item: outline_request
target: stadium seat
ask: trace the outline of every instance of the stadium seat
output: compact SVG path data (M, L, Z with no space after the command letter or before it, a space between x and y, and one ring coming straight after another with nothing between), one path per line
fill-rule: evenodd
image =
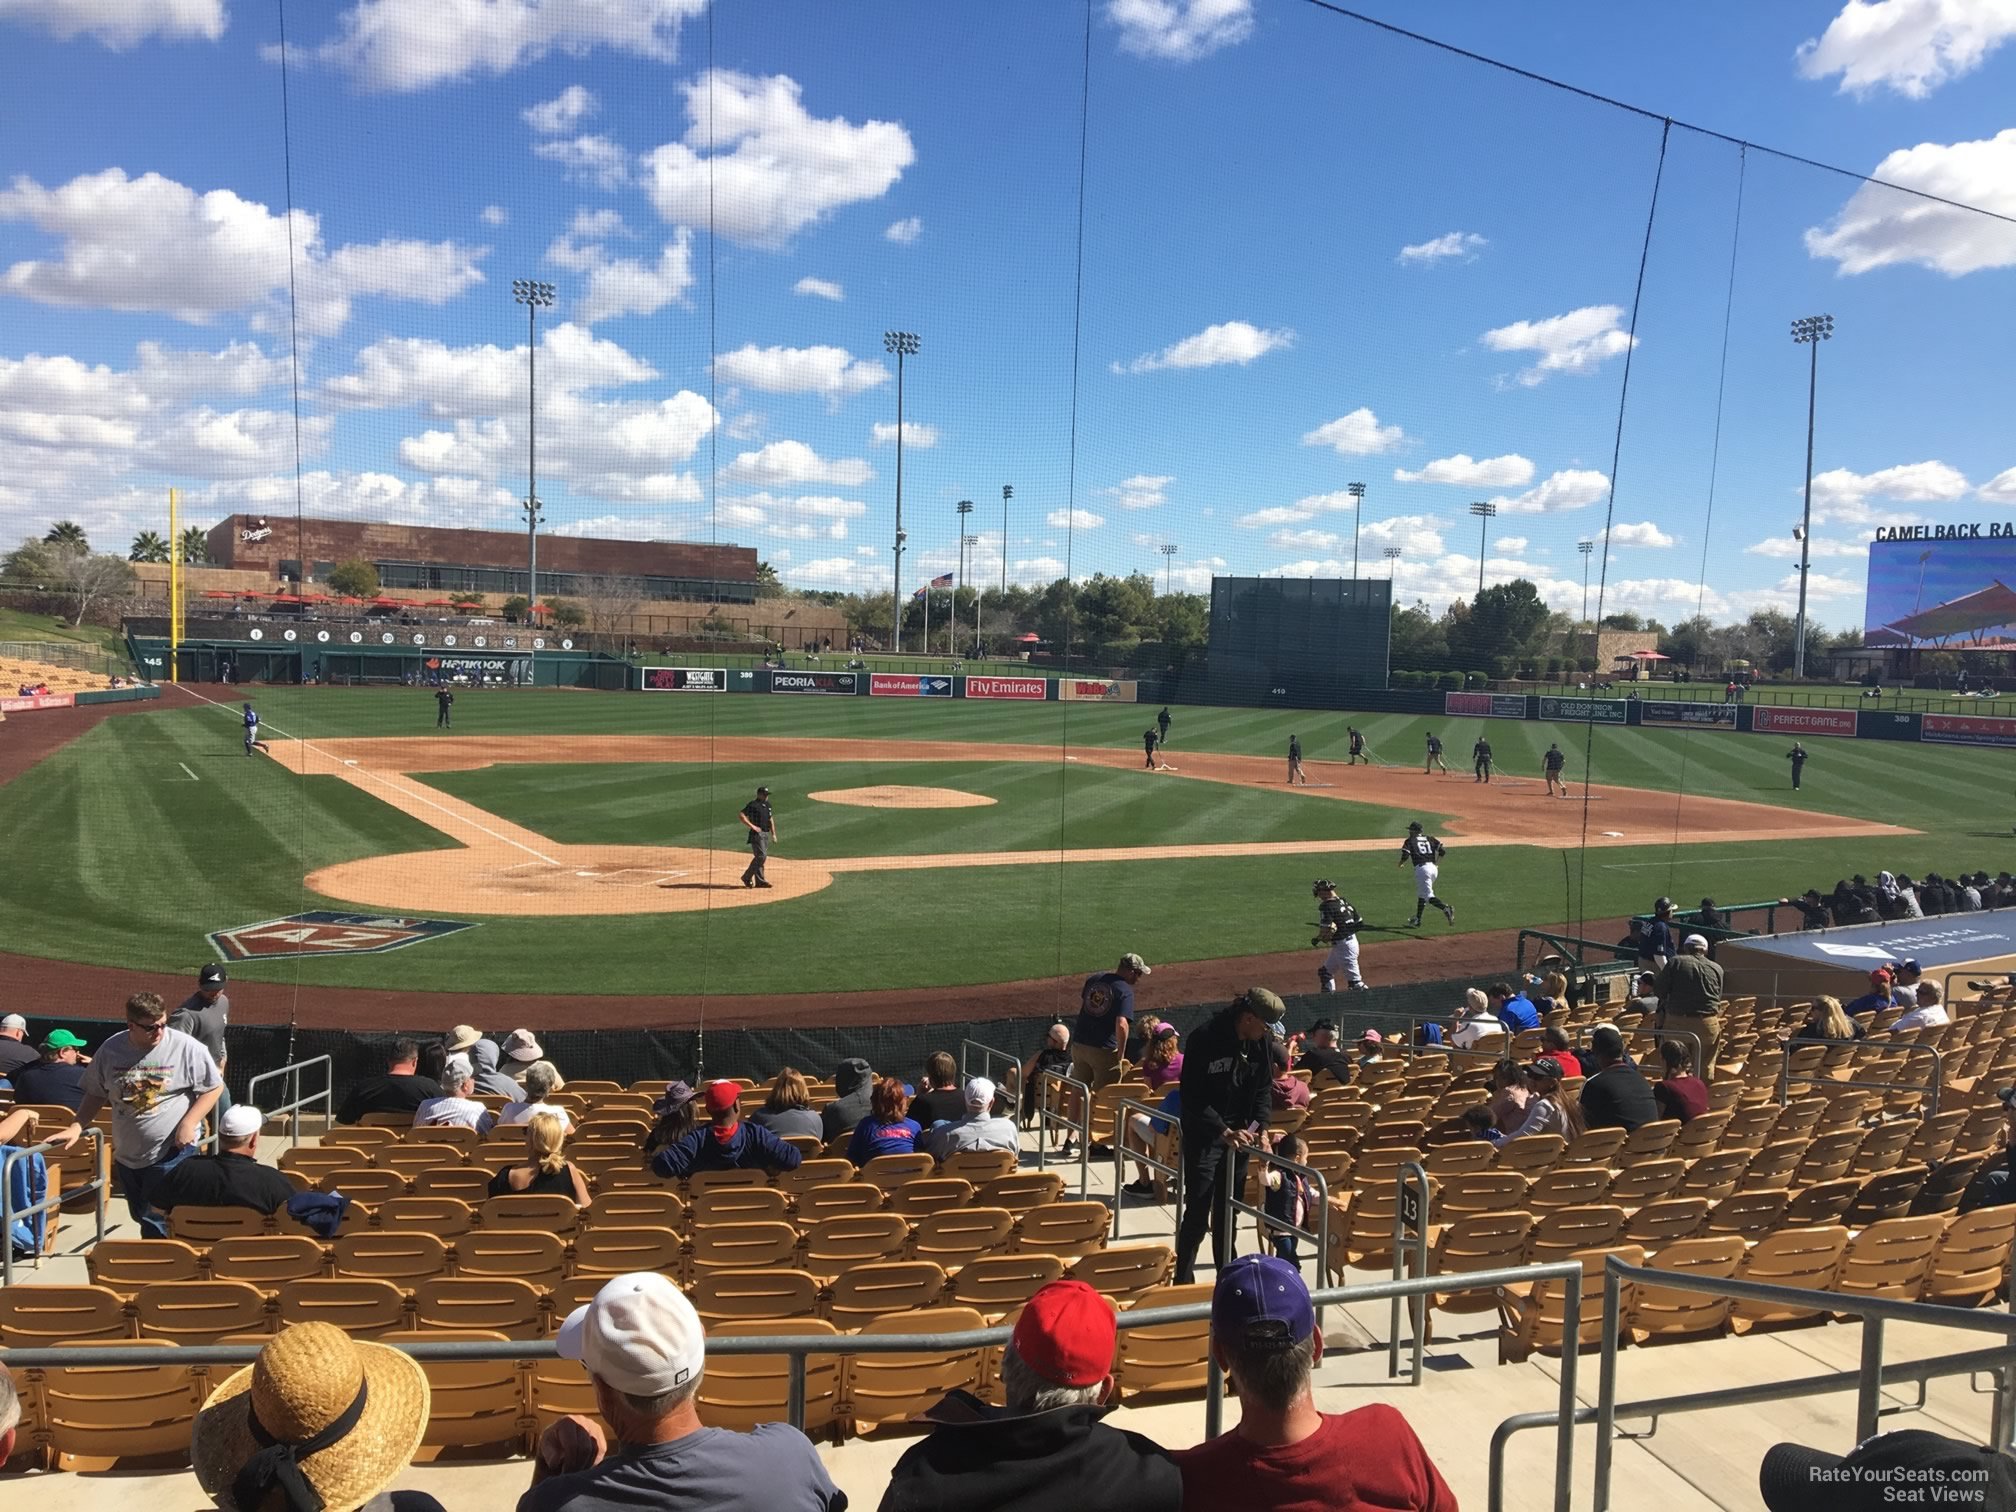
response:
M486 1198L477 1209L477 1225L485 1232L528 1230L557 1235L572 1235L580 1225L581 1210L570 1197L545 1194L511 1194Z
M2016 1243L2016 1204L1983 1208L1951 1219L1934 1252L1922 1284L1919 1301L1966 1307L1982 1306L2000 1299L2007 1289L2012 1243Z
M491 1331L512 1339L536 1339L544 1327L542 1293L529 1282L515 1277L434 1276L415 1282L413 1290L415 1328L423 1332L477 1330Z
M1116 1393L1124 1399L1203 1389L1208 1372L1209 1319L1187 1322L1121 1329L1117 1335L1115 1362ZM1128 1311L1141 1311L1211 1302L1213 1290L1211 1282L1159 1287L1137 1298Z
M1624 1241L1642 1246L1649 1253L1658 1251L1669 1245L1691 1239L1701 1232L1705 1226L1710 1205L1706 1198L1678 1196L1651 1200L1639 1207L1631 1216L1623 1232Z
M732 1355L710 1352L696 1402L701 1422L708 1427L747 1432L760 1424L786 1420L789 1405L791 1373L787 1354ZM804 1431L820 1435L841 1420L842 1360L838 1355L807 1355L802 1401ZM819 1318L794 1317L780 1320L727 1319L709 1327L710 1340L782 1334L801 1335L837 1334L834 1324Z
M967 1262L959 1271L953 1283L951 1301L958 1306L971 1307L995 1320L1022 1306L1035 1291L1064 1274L1063 1260L1052 1253L1028 1253L982 1256Z
M1586 1205L1536 1212L1534 1226L1527 1239L1525 1258L1528 1264L1556 1263L1585 1252L1603 1249L1617 1240L1630 1217L1623 1208L1612 1205Z
M1014 1214L1057 1201L1062 1195L1064 1176L1057 1171L1021 1171L998 1177L984 1183L974 1192L973 1203L978 1207L1006 1209Z
M327 1273L327 1251L321 1241L306 1235L256 1235L224 1237L211 1247L208 1268L212 1278L247 1282L270 1291L285 1281L321 1276Z
M1851 1229L1861 1229L1887 1219L1902 1218L1909 1214L1930 1173L1924 1166L1899 1166L1868 1177L1843 1217L1843 1223Z
M1850 1237L1847 1229L1836 1225L1799 1229L1783 1229L1763 1237L1751 1248L1737 1272L1738 1278L1776 1285L1824 1290L1832 1288ZM1820 1321L1821 1312L1784 1304L1736 1300L1731 1307L1732 1326L1739 1334L1758 1327Z
M1626 1333L1639 1345L1654 1339L1722 1334L1728 1324L1731 1299L1661 1287L1641 1281L1631 1285L1631 1303L1625 1319ZM1682 1240L1668 1245L1647 1261L1652 1268L1710 1278L1726 1279L1734 1275L1748 1250L1741 1237L1725 1235Z
M1915 1300L1950 1220L1942 1215L1919 1218L1895 1218L1876 1222L1855 1235L1846 1248L1834 1286L1840 1292Z
M798 1189L795 1194L795 1218L803 1227L826 1218L855 1214L882 1212L884 1200L881 1190L867 1183L851 1181L825 1183Z
M1790 1200L1789 1192L1781 1187L1756 1191L1740 1191L1723 1199L1711 1208L1704 1229L1705 1235L1733 1234L1752 1242L1778 1226Z
M703 1321L764 1319L809 1318L819 1311L820 1280L808 1271L778 1267L741 1270L711 1270L700 1275L687 1292Z
M1520 1173L1504 1170L1476 1170L1454 1172L1443 1176L1438 1187L1435 1214L1438 1221L1452 1222L1461 1217L1510 1211L1524 1207L1532 1183ZM1491 1152L1490 1144L1479 1141L1475 1147Z
M1860 1177L1847 1176L1809 1186L1796 1193L1780 1220L1780 1226L1787 1228L1827 1226L1838 1223L1865 1184Z
M191 1368L164 1361L160 1366L87 1366L45 1369L38 1393L53 1468L61 1470L100 1469L145 1460L164 1465L186 1465L192 1425L204 1395L198 1375ZM107 1347L112 1341L95 1338L64 1339L60 1343L88 1348Z
M1809 1144L1803 1139L1781 1140L1774 1137L1772 1141L1754 1153L1744 1173L1740 1189L1746 1191L1789 1187Z
M710 1270L751 1269L766 1266L790 1266L798 1247L798 1231L787 1222L767 1221L693 1226L689 1272L694 1281Z
M695 1192L689 1207L689 1225L693 1227L709 1224L786 1220L790 1210L790 1195L783 1190L767 1187L736 1186L716 1188Z
M391 1232L369 1231L339 1237L331 1247L331 1273L340 1276L386 1279L408 1287L421 1280L446 1275L452 1266L451 1253L446 1242L435 1234L414 1230L396 1230Z
M1898 1166L1903 1152L1916 1138L1922 1126L1918 1119L1894 1119L1871 1129L1858 1150L1851 1168L1851 1174L1866 1176L1888 1171Z
M170 1235L202 1250L224 1237L267 1234L271 1231L266 1216L243 1207L209 1207L183 1204L169 1212Z
M679 1276L685 1250L678 1233L666 1228L634 1227L596 1227L580 1233L574 1242L573 1271L577 1276L598 1275L610 1276L640 1271L654 1271Z
M1534 1222L1533 1214L1516 1208L1460 1214L1433 1236L1428 1273L1438 1276L1516 1267L1523 1264L1524 1250ZM1494 1310L1498 1302L1495 1289L1460 1289L1432 1294L1430 1309L1460 1314Z
M567 1257L565 1244L554 1234L527 1230L477 1230L457 1237L454 1243L455 1273L461 1276L515 1276L548 1291L561 1281L566 1271Z
M1565 1280L1547 1278L1500 1291L1499 1363L1521 1362L1536 1353L1559 1356L1572 1326L1579 1352L1597 1345L1601 1340L1604 1293L1604 1271L1608 1255L1616 1254L1625 1264L1636 1266L1644 1264L1644 1251L1628 1244L1567 1257L1581 1262L1584 1271L1579 1318L1570 1321ZM1620 1300L1627 1317L1631 1303L1631 1287L1624 1286Z
M912 1354L858 1355L845 1358L842 1371L843 1420L849 1432L860 1432L887 1421L906 1421L923 1413L951 1389L975 1390L980 1384L980 1348L940 1349ZM981 1315L971 1307L954 1305L884 1316L862 1326L861 1334L954 1334L977 1330L985 1326Z
M468 1167L435 1166L417 1172L412 1183L412 1194L416 1196L455 1198L476 1207L488 1200L488 1186L492 1173L481 1169Z
M236 1335L268 1333L274 1327L268 1293L250 1282L227 1280L161 1282L146 1288L133 1300L139 1336L186 1346L216 1344Z
M859 1179L872 1183L888 1194L910 1181L936 1175L937 1163L931 1155L919 1152L910 1154L892 1154L873 1157L860 1169Z
M469 1164L461 1150L454 1147L435 1143L392 1145L376 1152L372 1164L375 1170L399 1175L409 1185L421 1172L440 1168L461 1169ZM340 1179L339 1173L326 1173L331 1178Z
M1121 1307L1130 1305L1143 1295L1167 1284L1174 1269L1175 1257L1173 1249L1165 1244L1143 1244L1133 1243L1089 1251L1072 1261L1066 1274L1090 1285Z
M1012 1241L1016 1215L1004 1208L977 1206L940 1211L923 1218L915 1227L908 1250L908 1258L932 1261L953 1272L975 1259L998 1252Z
M842 1158L822 1158L805 1159L794 1170L778 1173L776 1185L782 1190L796 1197L801 1196L806 1190L831 1184L846 1184L855 1181L856 1172L852 1162Z
M1016 1151L998 1150L980 1151L954 1151L939 1167L940 1176L962 1178L977 1187L992 1179L1010 1174L1019 1167L1019 1155Z
M767 1174L762 1170L750 1168L699 1171L687 1179L686 1193L689 1204L703 1194L723 1188L765 1186L769 1184Z
M1030 1210L1019 1218L1011 1251L1018 1254L1048 1254L1074 1259L1105 1247L1113 1215L1104 1203L1095 1201L1057 1203Z
M17 1284L0 1290L0 1344L10 1348L49 1347L69 1340L115 1340L133 1337L123 1298L111 1289L94 1286L30 1285Z
M1537 1212L1603 1203L1614 1178L1612 1171L1600 1164L1564 1164L1534 1179L1525 1203Z
M817 1220L803 1227L799 1259L803 1267L817 1275L830 1277L841 1270L857 1264L899 1257L910 1239L910 1225L898 1213L870 1212L838 1215Z
M843 1331L853 1331L882 1316L937 1307L944 1297L948 1282L944 1269L932 1261L900 1260L871 1262L852 1266L833 1277L820 1311Z
M1545 1173L1561 1160L1567 1147L1567 1141L1557 1134L1533 1134L1510 1140L1498 1147L1494 1169L1517 1171L1530 1177Z
M580 1220L584 1227L656 1227L680 1231L685 1228L687 1215L685 1204L675 1192L661 1188L596 1193L587 1209L581 1211Z
M1619 1174L1611 1184L1605 1199L1628 1208L1668 1197L1677 1192L1686 1175L1686 1160L1670 1155L1662 1158L1641 1161Z
M406 1295L397 1285L381 1279L319 1278L284 1282L278 1289L279 1320L282 1327L309 1321L329 1322L358 1338L370 1339L406 1330Z
M194 1280L202 1274L202 1257L193 1246L176 1240L107 1239L96 1244L85 1257L91 1283L130 1297L146 1286L159 1282Z
M418 1231L432 1234L443 1239L452 1239L471 1230L475 1224L475 1212L469 1203L457 1198L415 1195L390 1199L375 1207L375 1226L384 1232Z
M1752 1152L1744 1147L1713 1152L1696 1159L1689 1167L1679 1190L1680 1195L1701 1197L1716 1201L1731 1195L1737 1188L1752 1157Z
M429 1384L428 1416L416 1461L426 1461L439 1449L486 1450L495 1456L508 1456L529 1450L527 1394L522 1363L511 1360L422 1360L421 1366ZM507 1336L499 1330L462 1329L437 1331L428 1342L505 1342Z
M406 1195L409 1190L409 1180L401 1171L388 1167L374 1167L348 1167L325 1173L318 1182L319 1189L325 1192L340 1193L353 1201L375 1204ZM394 1150L380 1152L381 1158L391 1158ZM435 1174L431 1169L418 1174L424 1178Z
M1950 1212L1958 1208L1968 1188L1987 1162L1987 1157L1979 1155L1967 1155L1946 1159L1931 1171L1912 1202L1909 1216L1923 1216L1928 1214Z
M406 1146L435 1145L448 1146L465 1155L480 1142L476 1129L459 1125L428 1125L410 1127L403 1137Z

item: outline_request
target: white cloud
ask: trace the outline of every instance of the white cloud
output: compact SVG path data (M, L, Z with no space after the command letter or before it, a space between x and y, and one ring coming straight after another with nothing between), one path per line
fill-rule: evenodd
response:
M1945 83L1976 70L1988 55L2016 35L2016 7L2007 0L1849 0L1820 38L1807 40L1797 51L1799 73L1815 81L1839 73L1841 91L1862 94L1882 86L1911 99L1924 99Z
M1262 329L1242 320L1212 325L1204 330L1166 346L1157 353L1144 354L1126 363L1115 362L1110 365L1114 374L1143 373L1166 368L1194 368L1230 364L1245 365L1270 352L1293 344L1293 331Z
M504 207L493 204L485 207L480 213L480 218L484 223L493 227L501 227L508 223L509 216L508 212Z
M587 272L607 261L608 253L603 241L611 236L632 236L618 211L608 208L590 210L585 208L576 211L567 229L550 244L545 254L546 260L574 272Z
M1290 550L1331 552L1340 549L1346 538L1333 532L1305 528L1296 530L1283 529L1275 531L1269 539L1271 544Z
M1869 512L1870 500L1881 499L1904 503L1951 503L1964 497L1971 487L1964 475L1949 465L1937 460L1895 466L1864 475L1837 467L1813 476L1814 519L1859 524L1894 523Z
M1216 556L1195 559L1187 563L1179 562L1166 569L1164 577L1157 577L1158 587L1165 577L1171 591L1197 593L1209 593L1214 577L1223 573L1229 564L1224 558Z
M815 297L831 301L838 302L844 300L844 290L839 283L807 275L800 279L793 287L793 292L798 295Z
M1840 274L1853 275L1896 264L1917 264L1954 277L1982 270L2016 265L2016 225L1870 183L1857 188L1828 228L1808 228L1803 239L1810 257L1835 259ZM1931 142L1892 152L1877 165L1873 178L2007 215L2016 215L2016 127L1988 139L1943 145Z
M1053 510L1044 517L1046 525L1054 529L1097 529L1106 522L1103 517L1081 508Z
M1365 552L1390 546L1399 546L1407 556L1423 559L1441 555L1445 550L1442 522L1431 516L1407 515L1389 517L1365 523L1362 533L1362 547ZM1505 537L1498 543L1501 549L1513 554L1522 553L1526 546L1522 537Z
M557 136L571 131L582 121L597 112L600 104L592 92L580 84L572 84L552 99L524 109L521 116L532 130L543 136Z
M115 50L124 50L148 39L218 41L228 25L224 0L0 0L0 20L38 27L64 41L86 35Z
M1493 543L1499 551L1509 556L1517 557L1524 556L1528 550L1530 543L1529 538L1515 535L1506 535L1500 537Z
M258 311L268 325L280 324L275 305L289 285L288 219L222 188L202 194L153 172L134 179L114 167L49 188L22 176L0 195L0 221L26 221L62 242L60 259L17 261L0 276L0 289L41 303L129 312L160 312L194 324L239 311ZM440 304L482 281L479 263L489 249L395 239L325 249L316 214L296 209L292 223L302 320L311 334L330 334L347 320L353 298L376 295Z
M1134 475L1113 486L1099 490L1101 495L1110 499L1123 510L1143 510L1156 507L1166 502L1168 486L1175 481L1173 475Z
M1663 531L1656 522L1616 523L1609 533L1611 542L1618 547L1665 548L1676 544L1675 538ZM1502 549L1512 551L1511 538L1504 538L1498 543ZM1519 549L1525 548L1523 540Z
M204 407L180 415L150 443L144 453L146 463L167 473L210 478L249 477L293 467L295 427L290 411L244 409L223 413ZM300 423L301 455L312 458L325 448L333 423L332 416L304 416Z
M845 540L848 535L847 521L865 515L868 506L857 501L833 496L780 497L764 491L720 501L717 507L721 520L743 530L755 530L774 538L802 540Z
M629 181L631 161L628 150L610 138L592 134L571 138L561 138L538 142L533 147L534 154L544 160L559 164L570 180L606 191L618 189Z
M2016 504L2016 467L2012 467L1995 476L1977 490L1977 497L1986 502Z
M492 345L452 348L432 338L392 337L359 350L351 372L328 382L327 392L341 403L367 409L421 405L440 416L463 417L522 412L526 402L527 368L524 347L502 348ZM659 376L654 368L613 341L594 336L579 326L564 323L546 328L540 339L541 410L561 397L648 381Z
M509 526L519 515L518 498L512 491L469 478L445 477L413 482L377 471L333 473L319 469L305 473L299 482L302 507L308 515L379 522L486 527ZM193 492L184 499L185 512L208 514L293 512L296 498L296 479L291 472L221 483Z
M592 325L602 320L626 315L649 316L672 302L686 303L685 296L693 282L690 229L679 227L673 240L665 245L656 264L647 265L637 259L615 258L593 267L577 310L582 323Z
M907 448L929 449L936 446L939 439L939 431L934 427L924 423L904 421L902 425L902 440ZM872 427L871 438L874 445L893 445L897 438L898 428L894 422L877 422Z
M1357 503L1347 491L1341 491L1305 496L1291 505L1268 507L1240 516L1236 523L1243 528L1265 528L1306 522L1323 513L1350 511Z
M921 217L912 216L896 220L884 230L885 240L901 245L911 245L921 238L924 229Z
M1866 583L1854 579L1809 571L1807 575L1807 595L1809 600L1860 596L1864 591ZM1796 596L1800 575L1795 571L1782 577L1774 586L1777 592L1790 596Z
M312 58L347 70L368 87L396 91L415 90L480 74L498 75L558 52L577 58L600 46L661 63L674 62L680 23L704 10L705 0L495 0L472 3L411 4L409 0L361 0L341 18L339 35L311 51Z
M621 541L672 541L690 539L696 533L691 523L660 514L637 516L605 514L574 519L550 526L547 533L559 536Z
M766 417L756 412L744 412L734 417L724 428L725 432L732 440L745 441L759 439L767 425Z
M1855 558L1863 556L1868 550L1867 540L1851 541L1814 536L1807 544L1810 558ZM1778 559L1798 559L1802 546L1788 533L1759 541L1744 548L1746 554Z
M817 393L835 402L887 382L891 374L879 361L855 357L842 347L824 346L797 348L778 346L761 348L751 344L715 358L715 374L723 381L773 393Z
M864 593L888 592L891 584L891 567L881 552L868 548L856 548L866 555L825 557L791 565L781 575L794 587Z
M1516 375L1519 385L1533 387L1555 373L1586 373L1630 348L1633 339L1617 325L1624 311L1617 304L1582 307L1565 314L1536 321L1523 320L1482 333L1485 345L1496 351L1540 353L1539 362Z
M1425 483L1472 487L1498 488L1520 486L1531 480L1535 467L1530 459L1518 454L1508 454L1476 460L1464 452L1452 456L1433 460L1418 471L1394 470L1394 480L1405 483Z
M1399 425L1381 426L1370 408L1360 407L1305 434L1302 438L1303 445L1330 446L1342 456L1372 455L1398 447L1407 439Z
M1405 245L1400 249L1397 259L1400 263L1432 264L1453 258L1471 261L1489 244L1487 238L1475 233L1453 231L1422 243Z
M1252 0L1110 0L1105 9L1108 21L1119 29L1122 49L1140 56L1179 62L1190 62L1247 39L1253 28Z
M1515 497L1497 496L1493 501L1502 513L1509 514L1558 512L1585 507L1602 499L1609 488L1608 477L1599 471L1580 469L1555 471L1533 489Z
M697 227L711 225L729 239L761 246L780 246L801 230L845 206L882 197L916 159L909 133L898 123L871 120L858 126L840 118L816 119L804 109L799 83L783 75L763 79L716 69L683 86L690 125L683 142L668 143L643 157L645 187L659 214L669 222Z
M730 479L769 487L812 484L819 485L858 486L873 477L872 469L861 459L823 459L806 443L795 440L779 440L754 451L741 453L723 474Z

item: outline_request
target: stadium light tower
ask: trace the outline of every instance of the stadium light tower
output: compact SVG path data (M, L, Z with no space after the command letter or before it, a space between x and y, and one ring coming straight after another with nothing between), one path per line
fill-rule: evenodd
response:
M1473 502L1468 506L1469 514L1480 518L1480 533L1479 594L1484 591L1484 563L1489 520L1499 512L1497 504L1489 502Z
M893 330L885 332L885 350L896 356L898 364L898 409L896 443L894 566L892 597L894 628L894 651L900 654L902 647L902 586L901 563L906 535L902 523L902 480L904 437L904 364L906 356L918 354L920 344L918 336L911 332ZM928 623L928 587L926 605Z
M1176 543L1163 543L1157 549L1165 558L1165 596L1170 595L1173 571L1173 559L1179 548Z
M959 549L958 580L954 593L952 613L948 616L951 630L951 642L947 651L956 654L956 643L958 624L956 609L956 595L965 585L967 565L967 548L973 539L966 531L967 520L976 507L971 500L960 500L956 506L956 511L959 516Z
M1586 622L1588 617L1588 593L1590 560L1595 544L1592 540L1580 540L1577 544L1578 553L1582 556L1584 581L1582 599L1581 619Z
M1352 482L1347 485L1347 493L1354 499L1354 544L1353 577L1355 581L1359 574L1359 541L1362 522L1363 499L1366 492L1366 484L1362 482Z
M972 561L975 580L975 617L973 651L975 658L979 657L981 648L980 591L977 585L977 548L982 538L977 534L967 534L962 537L962 546L973 549Z
M1403 554L1403 548L1396 546L1388 546L1383 549L1383 554L1389 564L1389 583L1393 581L1397 568L1397 561Z
M528 486L523 508L528 528L528 619L537 631L537 538L542 512L536 489L536 317L539 308L552 306L556 298L553 283L514 278L512 285L513 299L528 310Z
M1008 550L1008 520L1009 504L1013 497L1014 492L1012 484L1003 484L1002 489L1003 513L1003 532L1001 546L1001 583L1002 605L1004 612L1006 605Z
M1793 674L1796 680L1803 679L1805 672L1808 579L1810 562L1811 493L1817 386L1817 353L1821 342L1832 338L1834 321L1830 314L1795 319L1791 323L1791 335L1795 344L1809 344L1809 406L1807 427L1804 501L1802 517L1797 616Z

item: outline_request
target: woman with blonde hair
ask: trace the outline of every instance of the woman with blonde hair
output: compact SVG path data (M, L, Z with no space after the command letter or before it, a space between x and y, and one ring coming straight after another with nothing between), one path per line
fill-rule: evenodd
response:
M763 1106L749 1115L749 1120L780 1138L803 1135L821 1138L823 1126L821 1114L812 1107L808 1081L803 1073L787 1065L775 1077Z
M1866 1030L1846 1013L1844 1006L1837 997L1821 995L1809 1005L1806 1021L1792 1034L1791 1039L1854 1041L1864 1039Z
M566 1134L555 1109L542 1109L533 1113L525 1125L528 1162L498 1170L488 1186L489 1195L564 1195L584 1209L591 1201L587 1183L580 1171L564 1158L563 1150Z
M1568 993L1569 984L1565 975L1558 971L1552 971L1547 974L1540 984L1541 1000L1534 1005L1543 1015L1554 1008L1565 1008L1569 1006Z

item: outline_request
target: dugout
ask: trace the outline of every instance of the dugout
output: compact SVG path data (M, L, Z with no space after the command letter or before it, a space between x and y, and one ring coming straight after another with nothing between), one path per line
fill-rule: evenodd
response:
M1219 577L1213 578L1206 700L1218 705L1326 708L1344 705L1360 690L1387 687L1391 624L1391 583L1378 579Z
M1878 966L1913 958L1920 963L1924 977L1946 988L1951 981L1966 995L1965 981L2001 977L2016 971L2016 908L1726 940L1716 946L1715 959L1726 969L1725 993L1797 1001L1826 993L1846 1002L1868 991L1868 973Z

